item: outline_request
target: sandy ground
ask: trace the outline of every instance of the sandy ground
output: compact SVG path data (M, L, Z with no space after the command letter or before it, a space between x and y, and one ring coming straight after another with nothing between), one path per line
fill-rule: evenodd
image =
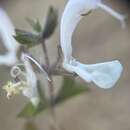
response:
M74 56L84 63L94 63L108 61L116 59L120 60L124 66L124 70L122 75L120 79L114 88L109 90L103 90L98 88L93 84L89 84L87 85L91 88L90 92L77 97L69 101L58 107L56 110L58 122L63 126L65 130L129 130L130 128L130 71L130 63L129 59L130 53L129 24L126 30L121 29L120 23L107 14L99 10L98 10L83 19L77 29L74 35L73 40ZM38 18L44 23L47 10L49 5L53 5L59 9L59 14L60 16L66 1L62 0L54 0L56 1L48 0L12 0L7 3L4 6L12 20L15 26L19 28L24 28L30 30L29 25L25 22L25 17ZM16 113L18 113L25 103L26 99L22 97L16 97L9 101L5 97L5 93L0 94L0 130L22 130L24 120L15 118ZM49 54L53 62L56 55L56 46L59 42L59 28L58 28L52 38L48 40L48 47L50 50ZM39 130L48 129L48 116L41 115L37 117L37 122L39 126ZM8 73L4 67L0 67L0 81L3 83L9 78ZM60 84L61 80L56 79L56 86ZM34 52L38 57L39 53L39 50ZM120 8L125 11L123 7ZM79 82L86 84L82 81ZM36 50L37 48L33 49Z

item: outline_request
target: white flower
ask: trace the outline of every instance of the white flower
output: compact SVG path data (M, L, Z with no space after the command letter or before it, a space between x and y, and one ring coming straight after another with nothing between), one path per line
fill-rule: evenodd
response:
M22 94L27 97L31 101L34 106L37 106L38 105L40 100L39 97L37 87L37 78L28 58L27 59L26 55L22 54L21 59L23 63L23 65L25 69L25 71L22 71L18 66L14 66L11 71L11 76L14 78L18 78L18 82L14 83L13 82L9 82L3 87L7 92L7 97L9 98L14 95L19 94L20 92L24 93Z
M30 99L33 104L36 105L39 103L39 97L37 89L37 78L35 72L34 72L29 60L26 56L27 55L22 54L22 60L24 64L26 73L26 79L28 86L27 88L23 90L23 94Z
M19 47L19 45L13 37L15 35L15 31L14 27L11 22L9 17L8 16L2 8L0 8L0 38L2 41L2 42L8 51L5 55L0 55L0 65L5 65L10 66L14 65L17 61L17 57L16 54Z
M61 21L61 28L60 32L61 38L61 46L63 53L64 57L63 66L67 71L76 73L77 74L86 81L89 82L93 81L95 84L102 88L108 88L113 87L119 78L123 69L123 68L119 61L114 61L102 63L94 64L91 65L83 64L75 60L72 56L72 44L71 46L72 36L74 31L77 25L82 18L85 14L90 12L91 10L96 9L99 7L103 9L112 15L119 20L120 20L123 26L125 25L124 19L125 17L119 14L107 6L102 3L101 0L69 0L63 14Z

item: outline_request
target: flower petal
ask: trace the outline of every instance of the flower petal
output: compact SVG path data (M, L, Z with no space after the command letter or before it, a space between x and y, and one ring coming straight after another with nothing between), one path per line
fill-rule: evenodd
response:
M90 74L84 69L78 66L76 66L69 64L64 64L63 67L70 72L73 72L80 76L81 78L88 82L91 82L92 80L91 74Z
M63 53L64 57L63 66L67 71L76 73L77 74L83 79L88 82L90 82L92 81L97 85L102 88L108 88L113 87L119 78L121 74L123 68L119 61L114 61L110 62L102 63L91 65L85 65L80 63L75 60L73 60L72 53L72 46L71 44L72 40L72 36L75 29L77 25L81 19L82 18L82 14L89 12L91 10L95 9L99 7L103 9L119 20L121 21L123 27L125 24L124 20L125 18L124 16L119 14L107 6L103 4L101 0L69 0L69 1L66 6L64 12L62 16L61 23L61 28L60 32L61 38L61 46Z
M30 63L29 58L28 60L25 56L24 58L24 54L22 54L22 61L24 62L26 74L26 78L28 86L23 92L24 96L28 97L34 105L37 105L39 102L39 97L37 87L37 78L34 71L33 70L33 69Z
M89 72L87 73L90 73L92 77L92 81L98 86L102 88L110 88L114 86L118 79L119 79L122 72L123 68L119 61L115 60L117 61L114 61L102 63L95 64L89 65L80 64L80 68L82 65L82 68L87 69L85 70Z
M2 65L11 66L15 64L18 60L16 56L16 53L14 52L9 52L4 55L0 55L0 65Z
M77 24L79 23L82 18L82 14L87 13L92 10L97 9L99 7L104 10L106 11L120 21L122 25L122 27L125 27L125 16L118 13L106 5L103 4L101 0L69 0L66 6L61 19L60 32L61 47L63 52L65 62L69 62L71 60L72 56L72 47L71 43L72 41L72 37L73 33L76 28Z
M8 16L2 8L0 8L0 38L1 38L3 43L7 49L8 51L8 53L4 55L0 55L0 64L3 65L10 65L8 66L15 64L17 61L17 55L16 57L17 50L19 46L19 45L15 40L13 37L14 34L15 36L15 31L14 27L11 22L9 17Z

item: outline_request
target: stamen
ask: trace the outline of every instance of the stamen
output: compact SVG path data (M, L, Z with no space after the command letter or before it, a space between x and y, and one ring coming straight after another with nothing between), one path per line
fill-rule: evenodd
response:
M4 87L3 85L3 89L7 92L7 98L9 99L13 96L18 94L25 89L26 89L27 85L27 83L25 82L19 82L15 83L11 82L8 82Z

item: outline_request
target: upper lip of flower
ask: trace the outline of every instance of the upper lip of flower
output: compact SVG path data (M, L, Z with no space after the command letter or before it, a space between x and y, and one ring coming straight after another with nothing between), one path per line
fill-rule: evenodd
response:
M71 59L72 52L71 39L74 31L77 25L81 19L82 18L82 14L87 13L90 11L99 7L106 11L110 14L116 18L122 23L122 27L125 27L125 16L123 15L121 15L112 9L101 2L101 0L84 0L69 0L66 6L61 19L60 31L61 39L61 45L65 60L68 61Z
M125 17L124 16L119 14L107 6L102 3L101 0L97 0L91 1L93 0L88 1L76 0L69 0L69 1L63 13L61 21L60 37L61 39L61 47L63 52L64 58L63 67L68 71L77 73L80 77L89 82L93 81L95 83L100 87L105 88L109 88L113 86L119 78L121 74L123 68L119 61L115 61L102 63L89 65L85 65L80 63L73 59L72 54L72 47L71 42L73 33L77 25L81 19L82 18L82 14L84 14L85 10L89 11L88 12L93 9L95 9L99 7L106 11L112 15L116 18L121 21L121 22L124 27L124 21ZM92 72L89 71L90 67ZM107 72L110 71L110 73ZM87 4L89 5L84 5Z

